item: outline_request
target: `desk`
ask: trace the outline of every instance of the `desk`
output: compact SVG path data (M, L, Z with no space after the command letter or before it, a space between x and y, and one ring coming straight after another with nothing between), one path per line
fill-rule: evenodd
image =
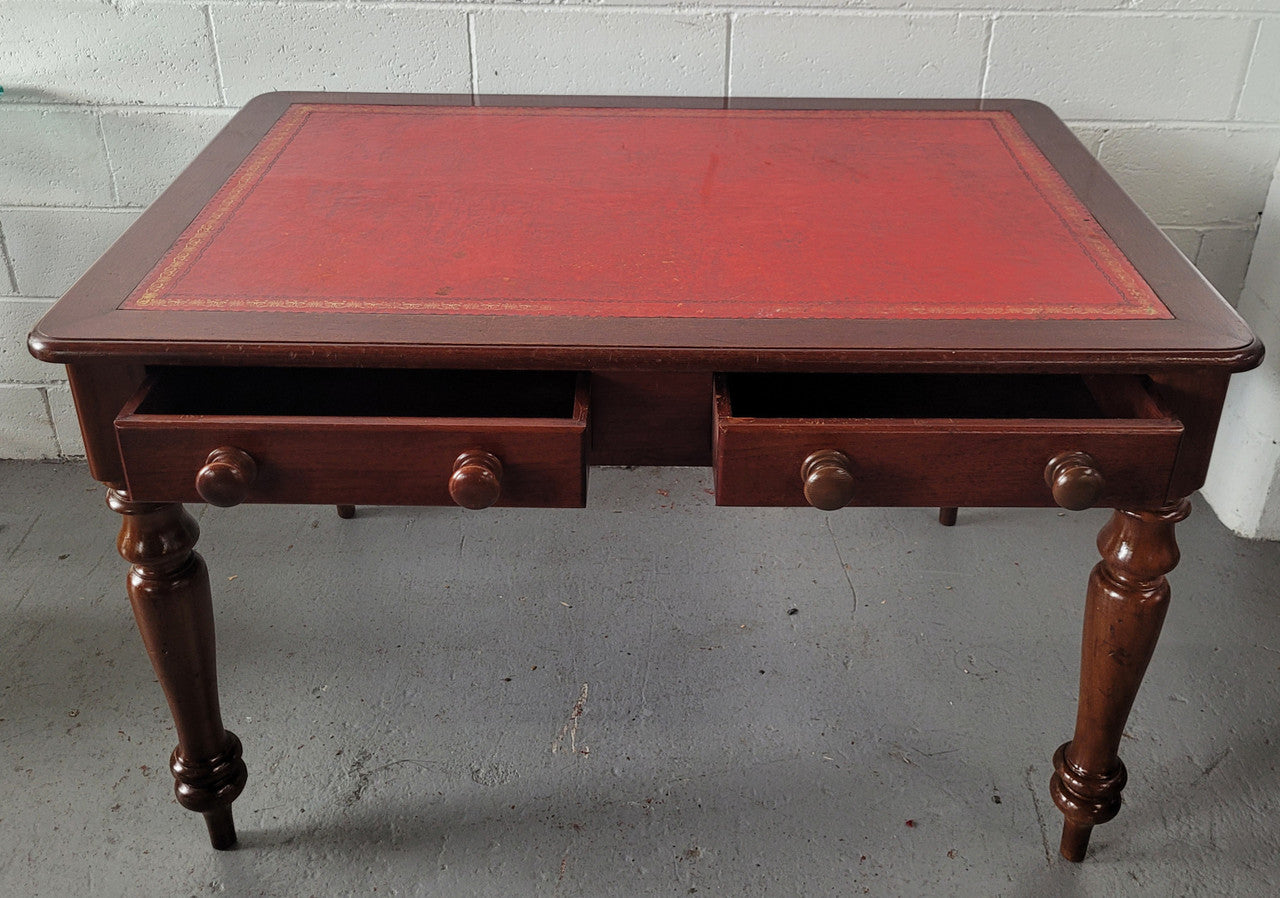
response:
M231 805L247 781L240 743L219 717L210 582L184 502L331 503L347 516L357 504L582 507L590 464L712 465L718 505L909 506L1102 506L1116 509L1097 540L1102 557L1088 584L1075 736L1056 752L1050 792L1065 816L1062 855L1082 860L1092 828L1117 814L1126 773L1116 750L1170 599L1165 575L1179 560L1173 530L1204 478L1229 376L1258 364L1263 349L1244 324L1045 107L1026 101L753 101L532 99L365 95L271 94L254 99L38 325L29 341L37 358L66 364L93 476L109 485L134 613L179 733L171 763L179 802L204 815L215 849L235 844Z

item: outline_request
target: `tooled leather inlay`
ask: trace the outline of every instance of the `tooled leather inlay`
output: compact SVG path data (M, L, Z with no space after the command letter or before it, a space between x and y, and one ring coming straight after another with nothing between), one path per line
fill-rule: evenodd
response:
M298 104L291 106L120 308L138 310L223 310L725 319L1145 319L1173 317L1007 111L544 109Z

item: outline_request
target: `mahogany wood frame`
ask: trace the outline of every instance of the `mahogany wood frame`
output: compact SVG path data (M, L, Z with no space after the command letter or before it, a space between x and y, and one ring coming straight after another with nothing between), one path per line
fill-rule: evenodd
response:
M1118 508L1098 539L1102 559L1089 582L1076 736L1056 754L1051 793L1066 817L1061 854L1074 861L1083 858L1091 828L1117 813L1126 772L1115 751L1168 605L1166 574L1178 562L1172 527L1188 513L1185 497L1203 483L1230 374L1256 366L1263 348L1245 325L1106 173L1048 108L1023 100L832 100L516 97L277 93L254 99L31 333L30 348L39 359L66 364L93 476L111 487L110 504L123 515L119 551L131 564L128 586L140 629L177 724L179 744L171 761L180 802L206 816L214 848L227 848L236 841L230 806L246 782L239 741L222 726L218 704L211 602L204 563L194 549L198 528L177 502L194 500L191 465L231 438L264 439L284 467L303 450L268 419L196 424L133 415L145 380L181 366L229 366L573 371L580 374L572 418L551 427L565 437L528 504L582 504L588 464L715 464L717 475L739 478L728 501L750 504L802 503L798 468L780 493L753 488L777 475L774 445L786 463L860 432L875 431L888 441L865 451L907 459L899 478L912 476L911 447L925 432L890 419L869 425L835 418L816 428L813 422L734 420L725 395L714 399L713 377L732 372L842 372L1110 376L1137 383L1159 415L1109 413L1116 421L1068 422L1057 429L1026 421L988 422L952 438L953 451L983 452L1008 464L987 469L972 461L947 468L948 440L935 438L913 469L931 472L926 486L879 482L869 500L884 505L940 504L943 524L955 523L955 506L989 503L1044 505L1054 501L1047 487L1024 479L1044 465L1047 450L1080 450L1076 442L1098 441L1130 475L1100 501ZM611 321L438 317L427 340L406 338L403 316L163 311L140 314L116 309L289 105L300 102L394 104L730 108L1009 110L1175 316L1161 321L723 321L656 319ZM360 504L394 499L382 480L352 477L339 449L311 446L313 477L299 493L244 483L247 500L336 503L345 518ZM359 421L345 424L360 448L374 448ZM528 423L498 420L490 430L526 433ZM413 500L448 502L441 482ZM381 477L401 476L400 448Z

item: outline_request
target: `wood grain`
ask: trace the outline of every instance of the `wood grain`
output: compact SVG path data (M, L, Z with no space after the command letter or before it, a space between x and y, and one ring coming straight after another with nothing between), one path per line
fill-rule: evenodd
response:
M720 505L798 506L808 505L799 471L807 455L822 450L838 450L848 457L855 486L850 504L857 506L1050 506L1056 502L1044 479L1045 464L1063 452L1087 452L1107 475L1107 486L1097 500L1099 505L1162 502L1183 434L1182 424L1172 417L1132 418L967 418L950 415L934 417L819 417L812 397L795 401L806 417L739 417L728 376L717 379L715 447L716 499ZM833 406L845 412L848 398L834 391ZM783 401L771 396L762 405L764 411Z
M1189 503L1184 500L1153 510L1117 509L1100 533L1097 542L1102 558L1089 579L1083 636L1078 710L1074 738L1055 752L1051 794L1065 817L1060 852L1066 859L1079 862L1084 857L1092 828L1116 817L1127 775L1118 753L1124 727L1157 642L1168 607L1170 592L1165 575L1177 565L1180 555L1173 530L1189 514Z
M222 727L215 685L211 602L193 522L175 501L199 501L195 478L219 446L248 454L257 470L214 495L238 501L327 503L349 517L357 504L453 504L448 488L460 455L495 459L463 504L486 504L496 484L499 505L578 506L585 502L588 461L598 464L714 464L718 504L803 505L803 460L842 457L837 494L818 503L866 505L937 505L948 525L961 505L1052 505L1045 464L1065 453L1087 453L1106 485L1088 500L1121 508L1099 538L1103 559L1090 582L1077 732L1055 761L1054 798L1067 816L1062 853L1082 857L1090 829L1118 810L1124 772L1115 751L1168 601L1163 574L1178 560L1171 526L1186 513L1178 499L1203 484L1230 375L1257 365L1263 348L1247 327L1046 106L1023 100L516 97L279 93L253 99L35 328L28 345L37 358L66 363L93 476L113 486L112 505L125 516L119 549L131 563L130 596L180 737L172 763L182 804L205 814L216 848L235 841L229 805L245 782L239 742ZM641 110L682 149L666 157L647 141L649 198L607 190L547 234L516 227L516 237L466 243L422 269L391 270L433 314L241 308L229 311L119 308L194 222L216 218L206 207L289 109L311 103L348 111L370 106L463 121L505 116L530 120L556 140L572 142L563 109ZM996 283L1018 265L999 251L1005 238L971 241L952 224L935 272L904 268L901 259L931 246L916 216L865 241L822 229L827 192L858 174L857 148L795 163L754 182L772 188L795 176L810 213L788 223L786 202L720 206L719 187L751 181L722 156L735 144L706 137L733 122L785 121L784 114L740 114L739 110L806 110L789 118L821 131L853 111L1013 121L1049 167L1036 184L1060 183L1081 227L1115 247L1143 283L1130 285L1173 317L1052 321L990 311L975 283ZM532 287L583 273L548 254L570 251L632 305L604 316L596 292L536 314L490 314L473 304L447 310L441 274L505 278L494 297L525 302ZM927 273L941 294L990 316L948 315L939 306L869 319L855 307L880 302L879 287ZM654 275L652 242L627 231L653 208L654 228L681 214L680 280ZM271 228L236 245L267 256L286 239L304 247L327 227L348 225L338 207L330 220ZM520 167L479 166L545 208L557 207L564 178L542 193ZM278 279L276 294L311 283L294 299L314 306L334 272L308 269ZM311 261L369 273L349 290L376 286L368 255L333 252ZM780 318L760 291L782 293L792 284L808 318ZM925 153L900 174L916 185L939 177L938 153ZM508 212L526 225L540 221L538 208L508 210L490 195L482 231ZM970 201L1000 209L996 178L962 184ZM424 244L390 215L376 245ZM367 217L413 200L374 192L356 212ZM432 151L461 158L478 148L461 131ZM872 182L888 203L867 213L874 228L895 212L891 186ZM231 283L241 270L233 252L204 274ZM443 213L462 216L478 191L456 191ZM1002 297L1057 287L1030 279ZM601 167L580 180L603 184L610 172ZM253 299L266 278L237 288ZM485 117L456 108L485 106Z
M465 314L439 316L425 329L415 315L345 314L302 316L285 312L212 313L195 311L163 311L139 315L117 309L291 104L467 105L471 97L420 97L297 93L272 95L252 102L33 331L29 345L38 356L52 362L112 356L146 362L235 359L235 363L343 365L445 365L462 367L659 368L677 364L685 370L798 370L826 366L927 366L1022 365L1047 370L1060 365L1082 370L1173 369L1209 365L1242 370L1257 363L1262 349L1243 322L1132 202L1049 109L1028 101L736 100L733 108L1009 112L1175 317L1168 320L1026 322L1005 320L798 320L600 319L569 316L519 318ZM546 97L509 99L509 106L573 107L636 106L646 100ZM720 104L666 98L647 101L655 108ZM485 106L500 105L504 99L490 97Z
M592 431L590 460L593 465L684 465L709 466L711 462L712 379L710 373L693 373L656 370L611 370L591 372Z
M127 585L138 628L174 719L178 742L170 761L176 797L181 805L204 816L213 848L228 849L237 841L230 805L243 789L247 776L239 739L223 727L218 696L214 623L208 573L202 557L193 550L200 532L195 520L178 504L137 502L114 490L108 494L109 505L122 516L117 546L121 556L131 564Z
M586 461L589 402L586 375L567 382L576 385L574 393L564 397L564 418L466 417L411 417L299 414L193 414L156 408L151 395L163 391L163 377L146 383L115 423L130 496L145 501L204 501L196 487L196 475L207 465L210 451L227 445L250 455L256 464L256 477L245 489L243 502L285 502L348 505L453 505L449 486L455 460L464 452L480 448L500 458L504 471L499 506L582 507L586 497Z

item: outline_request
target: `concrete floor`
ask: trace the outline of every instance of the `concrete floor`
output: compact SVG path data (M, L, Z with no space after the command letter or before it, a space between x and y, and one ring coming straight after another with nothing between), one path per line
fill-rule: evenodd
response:
M197 509L215 592L225 721L243 740L251 781L235 806L242 839L237 852L210 851L199 818L175 805L166 764L174 733L127 608L113 516L83 465L0 463L0 746L0 895L549 895L1269 895L1280 882L1280 614L1280 545L1234 539L1202 504L1180 531L1184 562L1173 575L1174 605L1123 745L1131 779L1121 817L1096 831L1090 857L1078 867L1056 858L1058 815L1047 794L1051 752L1071 733L1083 588L1104 512L965 509L955 529L941 529L928 509L817 511L714 508L705 469L593 470L588 510L476 512L368 507L350 522L324 507Z

